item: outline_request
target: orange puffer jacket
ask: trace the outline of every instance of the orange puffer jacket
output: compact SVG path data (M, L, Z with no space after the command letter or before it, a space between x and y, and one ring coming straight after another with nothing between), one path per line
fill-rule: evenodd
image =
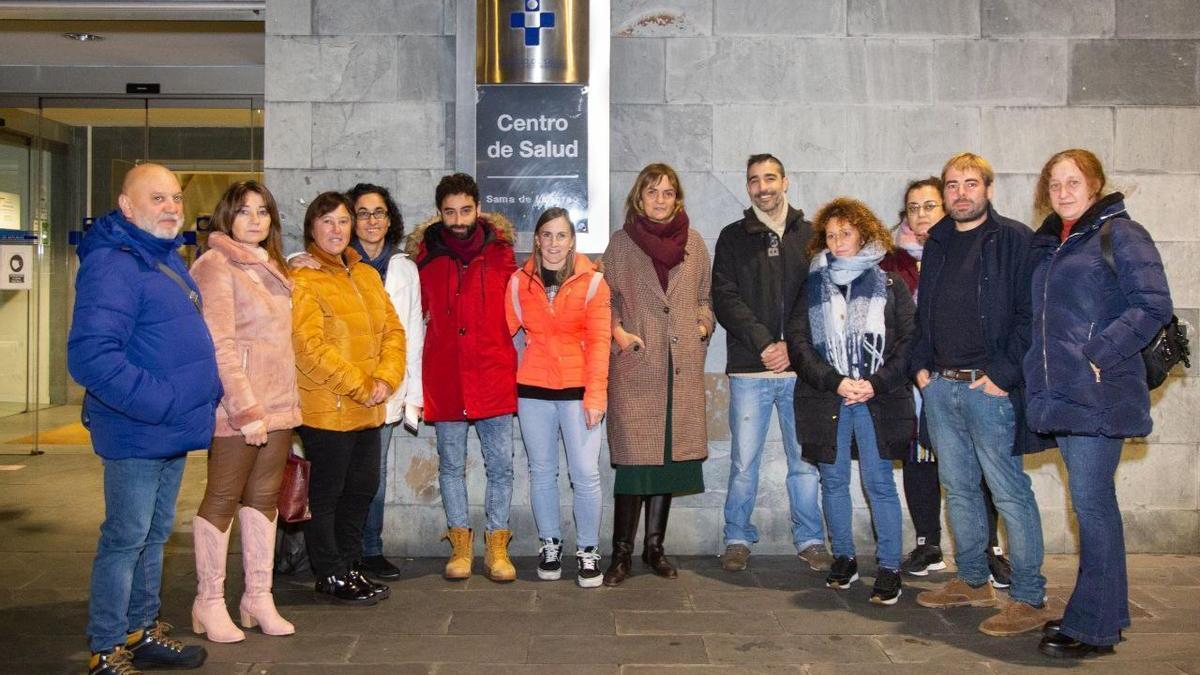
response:
M301 404L304 425L327 430L348 431L380 426L385 420L386 402L367 408L376 378L385 382L394 390L403 378L405 370L405 333L377 272L368 265L359 263L362 257L350 247L343 252L344 262L325 253L314 244L306 250L321 265L320 269L301 268L293 272L293 336Z
M552 303L548 299L544 284L535 271L532 258L512 275L505 297L508 326L512 335L524 327L527 344L517 372L517 383L551 389L584 387L584 409L606 410L611 331L610 289L595 266L585 255L576 254L573 273L560 287ZM588 298L590 288L595 288L592 297Z

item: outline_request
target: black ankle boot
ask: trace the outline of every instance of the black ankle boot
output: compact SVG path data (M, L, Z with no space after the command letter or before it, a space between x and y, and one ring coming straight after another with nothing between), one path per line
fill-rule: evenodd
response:
M677 578L677 571L665 555L663 545L671 501L671 494L648 496L645 501L646 523L644 545L642 559L657 575L667 578Z
M633 544L639 523L642 499L641 495L616 494L614 499L613 552L610 566L603 575L603 583L607 586L617 586L630 576L632 567Z

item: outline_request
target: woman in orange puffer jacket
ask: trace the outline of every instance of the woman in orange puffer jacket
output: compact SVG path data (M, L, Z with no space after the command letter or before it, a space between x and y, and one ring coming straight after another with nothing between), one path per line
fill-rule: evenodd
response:
M518 370L518 414L529 463L532 508L542 544L539 555L538 574L541 579L560 579L562 546L559 516L558 468L558 438L562 432L573 491L573 506L576 528L577 585L587 588L599 586L602 581L598 544L601 510L599 459L601 440L600 425L606 409L611 323L610 291L601 274L586 256L575 252L575 232L566 209L550 208L540 216L534 231L534 251L524 266L512 275L506 295L506 315L511 333L525 329L526 346Z

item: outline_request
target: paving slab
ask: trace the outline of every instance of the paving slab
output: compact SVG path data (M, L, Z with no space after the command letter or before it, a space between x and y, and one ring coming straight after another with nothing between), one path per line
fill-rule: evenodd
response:
M712 662L738 664L795 663L851 663L860 662L887 663L888 657L872 637L856 636L827 635L796 637L798 636L707 635L703 637Z
M589 610L585 611L490 611L458 610L454 612L447 632L456 635L533 635L546 636L569 635L615 635L613 613L608 611Z
M759 635L777 635L783 632L773 613L758 611L623 611L615 611L617 633L623 635L751 634Z

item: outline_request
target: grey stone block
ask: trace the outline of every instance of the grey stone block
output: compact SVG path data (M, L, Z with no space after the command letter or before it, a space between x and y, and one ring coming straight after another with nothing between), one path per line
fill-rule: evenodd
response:
M614 170L638 171L651 162L665 162L679 171L705 171L711 169L712 159L713 111L711 106L691 105L615 105L611 107L610 138L610 163Z
M972 41L951 40L936 43L933 80L936 100L951 103L1064 104L1067 92L1067 49L1064 43L1056 41L1012 40L978 40Z
M833 103L860 102L866 100L866 81L865 48L862 41L829 39L796 40L773 37L747 38L700 38L672 40L667 43L667 101L672 102L727 102L734 103L815 101ZM775 69L762 69L752 66L766 54L773 54L773 58L790 67Z
M884 223L890 225L898 223L898 214L904 205L904 187L912 180L940 172L942 162L938 161L928 167L901 172L805 172L789 173L793 185L797 187L799 195L796 204L804 209L809 218L814 217L819 208L834 198L841 196L851 196L867 204ZM805 167L796 167L801 170Z
M1195 445L1179 445L1128 443L1124 446L1119 470L1116 475L1117 494L1122 510L1186 510L1195 511L1200 503L1200 483L1197 479L1200 456Z
M847 147L844 141L848 133L847 114L840 108L823 107L729 105L717 107L714 113L713 165L715 170L737 172L744 178L746 158L752 153L769 152L781 158L792 171L841 170L845 168ZM740 201L745 199L743 186L735 198ZM731 207L726 213L738 213Z
M1096 154L1105 166L1110 166L1113 153L1113 114L1109 108L985 108L982 113L982 155L987 157L997 171L1039 173L1043 165L1053 153L1069 148L1085 148Z
M713 0L677 0L673 2L663 2L656 0L616 0L612 3L610 18L613 37L673 37L703 35L711 35L713 20Z
M1126 205L1132 218L1141 224L1150 232L1156 243L1175 242L1195 242L1200 240L1200 230L1196 223L1196 216L1200 211L1200 175L1138 174L1117 174L1109 176L1112 188L1123 192L1126 197Z
M923 35L943 37L950 36L978 36L980 32L980 0L848 0L848 26L850 35Z
M311 164L311 141L312 119L310 103L297 103L267 102L266 107L266 122L264 126L264 166L275 168L309 168Z
M269 37L266 42L267 73L265 95L267 101L391 101L396 99L398 82L396 38L388 36L376 37Z
M610 40L610 103L660 103L665 101L666 41L660 39L614 38Z
M688 172L681 175L687 194L686 205L692 227L700 232L710 242L708 247L710 256L712 252L712 243L722 227L735 218L741 211L737 196L725 190L723 184L710 173L698 173Z
M898 170L922 172L960 151L976 144L979 137L979 111L974 108L900 108L856 107L849 110L848 134L844 137L848 146L847 169L852 170Z
M1184 40L1099 40L1078 42L1071 46L1069 102L1075 104L1194 105L1200 101L1197 79L1197 42Z
M444 163L444 118L442 105L427 103L322 103L314 106L313 163L314 167L331 168L350 166L366 168L421 168Z
M443 35L444 0L314 0L317 33L324 35Z
M1195 412L1200 404L1200 388L1195 377L1172 377L1162 386L1151 393L1151 415L1153 423L1153 432L1145 439L1148 443L1165 444L1179 444L1196 443L1200 435L1200 423ZM1173 297L1181 305L1180 290L1168 271ZM1190 267L1194 269L1195 253L1187 259Z
M1115 10L1113 0L982 0L982 36L990 37L1111 37L1115 30Z
M867 101L874 103L897 103L928 104L932 98L931 85L933 48L931 44L919 42L880 39L866 41L865 50L867 85Z
M1158 37L1162 38L1183 37L1200 37L1200 13L1194 0L1116 0L1116 28L1118 37Z
M402 36L397 39L398 53L397 57L398 75L397 100L427 101L453 101L455 96L455 55L454 38L438 36Z
M344 191L358 182L370 182L387 186L395 183L395 172L388 170L334 170L288 169L267 167L265 181L275 197L280 213L285 237L285 253L303 250L302 239L303 218L308 205L319 193L330 190Z
M1116 113L1116 147L1114 169L1125 171L1138 170L1192 172L1200 172L1200 110L1193 108L1117 108Z
M714 0L714 34L723 35L845 35L846 29L845 3L824 2L820 0L760 0L751 7L740 0Z
M1194 547L1186 543L1200 541L1200 511L1192 510L1140 510L1122 512L1127 550L1150 553L1179 553L1190 552Z
M267 35L312 35L312 0L269 0L266 4L266 12L265 31Z
M992 201L997 211L1004 216L1017 220L1035 229L1041 224L1044 215L1034 214L1033 199L1037 176L1032 174L1017 174L997 173L994 194ZM940 167L932 173L940 174Z

